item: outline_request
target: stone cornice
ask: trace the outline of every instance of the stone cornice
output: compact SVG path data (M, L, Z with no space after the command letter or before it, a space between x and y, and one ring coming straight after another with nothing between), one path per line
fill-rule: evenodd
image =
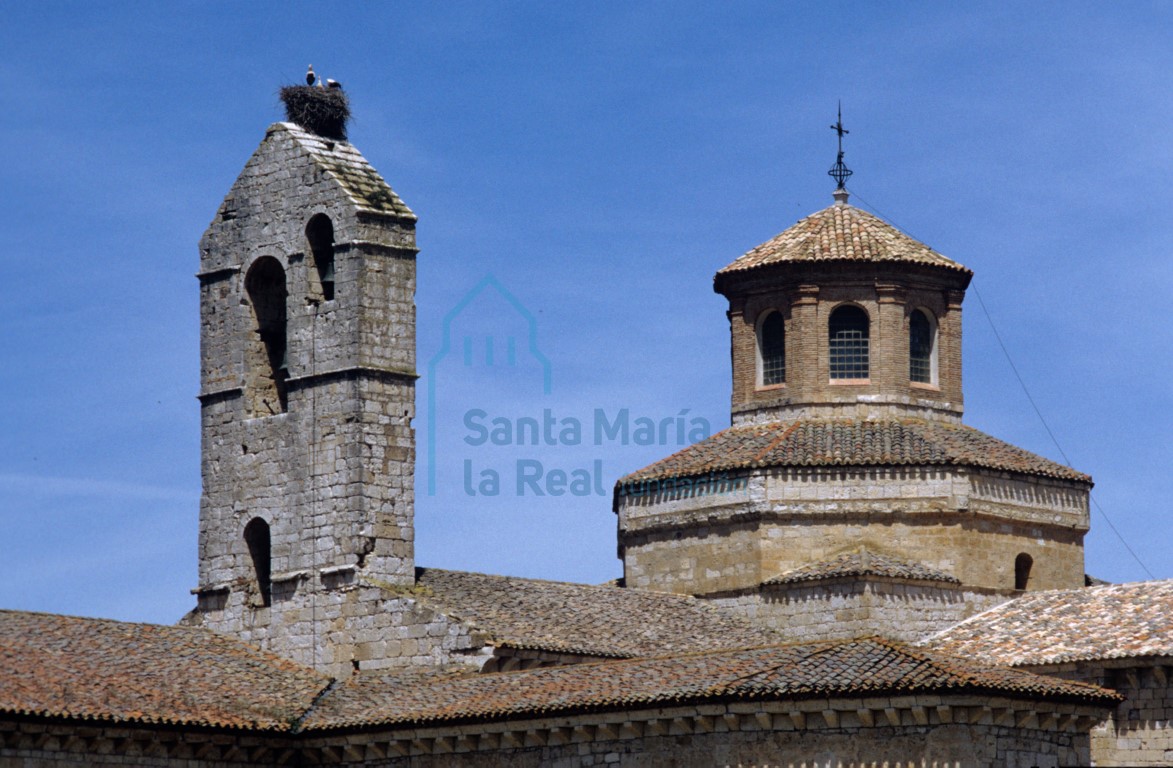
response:
M1003 697L951 696L924 694L717 703L582 713L564 716L414 727L377 725L320 732L280 733L169 725L145 726L12 714L0 720L0 754L18 752L29 758L85 760L86 756L102 755L107 759L124 756L247 764L332 764L428 755L481 752L666 737L742 732L855 732L875 728L920 728L948 725L1009 728L1072 733L1085 732L1107 716L1106 707Z

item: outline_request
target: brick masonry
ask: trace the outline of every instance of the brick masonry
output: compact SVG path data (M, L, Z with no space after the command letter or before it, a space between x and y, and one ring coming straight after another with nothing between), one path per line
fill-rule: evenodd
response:
M884 265L853 265L842 270L802 267L775 268L764 275L733 281L725 288L730 304L734 424L752 421L763 411L772 419L827 414L820 406L834 405L839 416L847 416L846 406L857 406L864 414L895 413L959 420L963 407L961 360L961 303L967 278L950 271L920 275L925 271ZM861 307L870 317L870 375L867 380L831 381L828 325L831 313L845 303ZM759 385L757 342L758 319L770 311L780 311L786 323L786 383L765 387ZM927 312L936 324L935 380L927 385L909 381L909 317L916 308Z

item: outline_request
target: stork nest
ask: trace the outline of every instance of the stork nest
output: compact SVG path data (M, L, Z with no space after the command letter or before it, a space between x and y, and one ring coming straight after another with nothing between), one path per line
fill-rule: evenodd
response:
M350 116L349 102L344 92L339 88L323 88L304 85L292 85L280 88L280 97L284 104L287 120L296 123L305 129L325 138L345 140L347 122Z

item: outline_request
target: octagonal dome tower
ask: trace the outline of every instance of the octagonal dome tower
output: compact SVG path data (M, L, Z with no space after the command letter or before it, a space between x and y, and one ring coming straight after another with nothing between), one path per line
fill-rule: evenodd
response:
M730 301L733 372L733 420L737 424L807 416L838 418L912 416L958 421L962 411L961 360L961 303L973 272L847 202L847 192L837 190L835 204L806 218L732 262L715 275L715 289Z
M627 585L687 593L721 601L802 640L877 633L912 640L1028 589L1076 588L1084 583L1082 542L1088 527L1089 476L962 425L961 305L973 272L849 203L847 191L839 188L834 203L746 253L715 274L715 290L728 298L732 357L732 427L619 480L613 497Z

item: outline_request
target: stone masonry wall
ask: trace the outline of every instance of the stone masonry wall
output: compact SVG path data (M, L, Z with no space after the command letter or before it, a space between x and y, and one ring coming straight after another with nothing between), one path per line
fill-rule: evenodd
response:
M866 734L851 730L834 733L823 732L689 735L650 737L623 743L602 742L550 747L523 747L486 753L474 752L408 757L363 763L370 766L425 768L455 766L489 768L506 764L520 768L551 766L559 768L623 767L706 768L725 766L772 768L871 768L875 766L946 766L950 768L976 768L995 765L1010 768L1032 768L1085 765L1074 757L1084 751L1070 739L1059 745L1034 733L1005 728L985 729L956 725L932 729L920 729L910 732L899 729L882 729Z
M249 520L259 516L269 524L272 538L272 572L275 579L296 572L315 573L325 567L355 566L374 577L394 582L412 567L412 478L409 472L415 454L409 416L402 413L412 397L412 382L392 378L386 381L359 373L339 375L314 386L292 388L288 413L257 419L240 419L239 400L206 402L202 412L204 493L201 500L200 552L201 585L256 590L256 581L250 554L242 533Z
M511 723L421 729L393 734L399 741L380 748L388 757L371 759L363 741L379 740L386 735L362 734L345 739L357 765L430 767L435 766L557 766L567 768L598 766L670 766L677 768L724 766L757 766L775 768L872 768L876 766L932 766L955 768L1002 766L1051 768L1089 764L1086 730L1091 717L1064 714L1062 727L1056 727L1056 716L1005 707L1006 702L989 700L986 707L954 708L946 697L924 696L888 698L886 710L868 710L876 701L787 702L673 707L658 710L649 722L646 712L623 712L549 718ZM339 742L324 738L314 743L324 745Z
M1020 553L1030 554L1033 564L1028 590L1082 587L1084 574L1082 541L1087 528L1087 489L1071 483L956 467L834 468L755 469L736 492L705 496L655 495L617 498L617 508L625 575L628 585L697 595L744 590L799 567L827 560L858 546L944 571L970 587L1007 591L1015 588L1015 560Z
M479 671L493 654L483 638L471 632L465 625L419 604L411 595L412 588L356 582L354 571L343 571L321 577L323 585L315 588L299 579L281 583L270 606L249 605L249 596L241 591L200 596L200 607L185 617L184 623L209 626L342 680L356 671L399 667L462 664Z
M340 650L338 660L308 651L306 627L337 601L335 588L364 578L404 587L414 583L414 525L415 219L409 212L381 213L366 209L338 180L337 169L361 164L347 144L309 145L285 124L276 124L244 168L201 241L201 374L203 491L200 517L199 606L188 621L240 636L298 660L313 656L330 668L354 654ZM284 270L286 371L280 371L288 394L286 412L258 409L249 389L255 381L278 376L271 367L257 371L257 319L245 283L251 267L262 258ZM333 230L334 298L325 298L306 232L310 218L326 216ZM246 525L257 517L267 523L270 539L271 594L266 595L262 570L243 535ZM362 600L344 605L372 607L374 603ZM364 641L340 639L345 649ZM321 158L338 147L337 157Z
M85 766L89 768L113 768L127 766L139 768L225 768L247 765L275 765L288 762L293 753L288 747L288 738L283 736L236 732L113 724L93 720L80 724L76 722L46 722L33 719L7 720L0 718L0 768L56 768L64 766Z
M1090 765L1086 729L1103 715L1099 710L1059 703L1033 707L1032 702L923 695L806 701L677 706L648 711L597 713L428 728L384 730L371 729L339 735L289 734L257 735L246 732L204 732L163 727L125 727L97 724L79 730L76 724L0 722L0 768L42 768L46 766L134 766L198 768L251 765L447 766L661 766L679 768L722 766L758 766L774 768L871 768L878 766L936 766L940 768L975 768L994 765L1016 768Z
M1173 766L1173 657L1151 657L1142 659L1108 659L1034 667L1028 667L1030 671L1094 684L1113 689L1126 697L1109 718L1094 727L1090 733L1092 757L1096 766Z

